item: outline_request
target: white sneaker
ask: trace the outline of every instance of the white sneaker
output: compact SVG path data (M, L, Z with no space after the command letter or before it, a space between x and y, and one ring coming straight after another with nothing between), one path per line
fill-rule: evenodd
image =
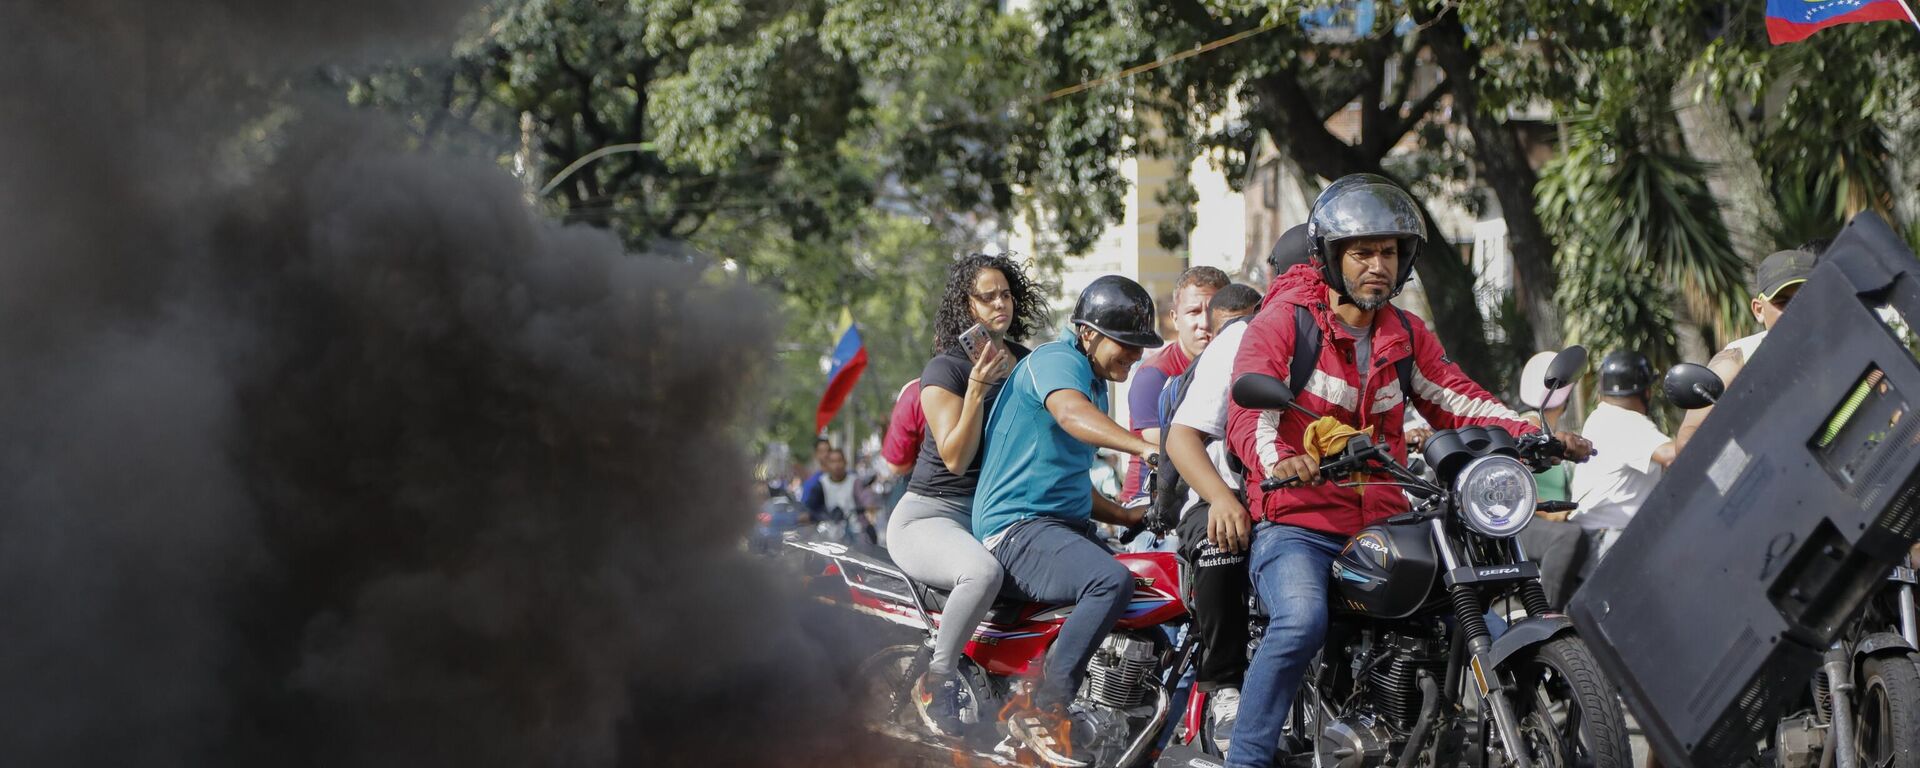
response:
M1214 745L1223 756L1227 753L1240 702L1240 691L1236 688L1219 688L1210 693L1208 704L1208 716Z

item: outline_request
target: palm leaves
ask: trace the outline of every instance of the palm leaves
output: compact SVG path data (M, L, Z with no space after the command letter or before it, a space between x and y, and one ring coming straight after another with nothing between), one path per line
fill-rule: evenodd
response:
M1567 340L1599 350L1639 349L1661 367L1679 360L1675 335L1676 300L1683 301L1691 316L1710 322L1721 338L1731 338L1744 324L1746 261L1734 252L1714 200L1703 180L1710 169L1678 148L1672 136L1672 116L1663 109L1609 110L1571 125L1563 153L1543 168L1538 193L1541 217L1563 247L1557 262L1561 282L1557 299L1566 322Z

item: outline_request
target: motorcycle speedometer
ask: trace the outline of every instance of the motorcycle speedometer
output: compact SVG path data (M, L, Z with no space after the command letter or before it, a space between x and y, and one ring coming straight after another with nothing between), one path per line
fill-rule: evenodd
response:
M1507 455L1490 455L1473 460L1460 472L1455 487L1461 516L1470 528L1489 537L1504 538L1516 535L1531 521L1537 498L1537 488L1534 477L1523 462Z

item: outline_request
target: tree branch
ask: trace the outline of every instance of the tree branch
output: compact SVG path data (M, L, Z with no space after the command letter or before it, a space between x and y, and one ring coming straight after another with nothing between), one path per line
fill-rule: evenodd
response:
M1437 106L1440 100L1451 91L1452 78L1442 78L1430 91L1414 104L1406 114L1398 117L1392 128L1381 135L1385 143L1378 146L1368 145L1368 151L1385 154L1407 134L1419 125Z

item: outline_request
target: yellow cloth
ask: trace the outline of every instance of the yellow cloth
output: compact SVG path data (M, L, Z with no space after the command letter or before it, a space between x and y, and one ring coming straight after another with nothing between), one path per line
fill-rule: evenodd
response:
M1309 425L1303 434L1302 446L1305 455L1317 462L1326 456L1337 454L1344 450L1351 437L1363 434L1371 438L1373 434L1373 428L1358 429L1341 422L1330 416L1323 416Z

